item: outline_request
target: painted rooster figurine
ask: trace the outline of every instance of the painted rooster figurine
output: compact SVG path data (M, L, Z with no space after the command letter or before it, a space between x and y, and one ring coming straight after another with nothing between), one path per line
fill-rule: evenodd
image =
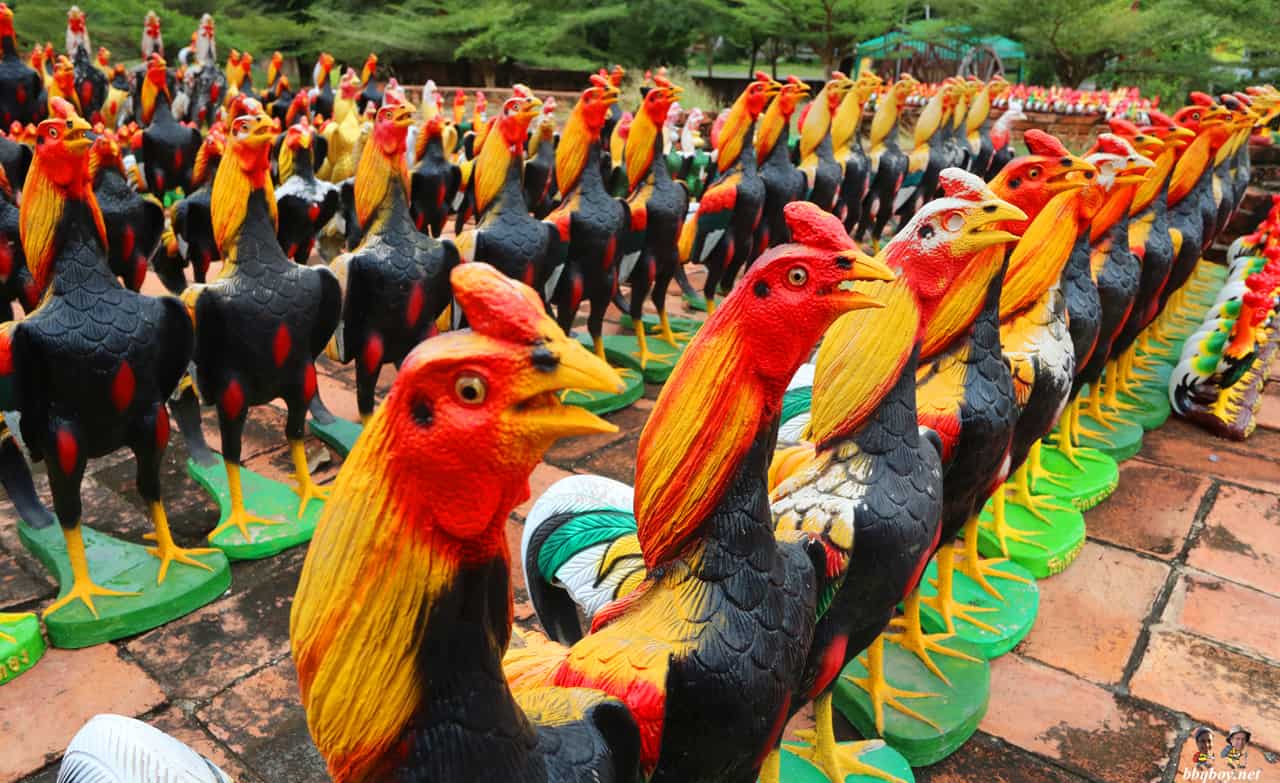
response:
M623 155L628 187L628 201L632 231L643 234L643 243L638 260L628 280L630 291L629 313L633 320L642 369L652 357L646 346L645 328L642 322L644 299L650 298L658 314L662 339L674 348L678 344L670 325L666 309L667 290L679 264L677 243L682 224L688 211L689 195L684 184L673 179L667 167L663 146L662 130L671 107L682 93L682 88L671 83L665 76L657 75L631 125Z
M811 529L815 519L826 521L821 535L829 550L839 553L849 576L837 587L817 626L796 708L804 700L815 699L816 741L807 754L834 782L858 773L885 777L857 758L856 750L837 746L832 728L832 683L844 666L865 649L868 677L856 683L870 692L879 730L883 731L883 705L900 706L904 693L887 682L884 669L882 636L900 603L915 590L937 543L942 505L941 443L936 433L916 427L916 375L921 347L940 292L962 277L969 262L987 248L1010 241L1014 236L994 228L1016 213L970 178L948 169L943 175L943 189L953 194L930 202L881 250L881 258L900 274L894 282L858 285L885 306L844 315L827 333L819 350L807 438L813 442L778 454L770 474L775 486L772 496L779 538L787 531ZM938 234L923 241L918 230L925 226L936 226ZM834 233L837 245L852 246L846 234Z
M792 159L789 141L791 118L800 103L808 98L810 86L797 77L791 76L781 87L777 96L769 105L760 120L754 141L759 175L765 186L765 198L762 218L755 234L755 248L761 252L776 244L784 244L790 240L784 212L785 205L804 198L809 188L805 174L798 169Z
M570 649L544 642L508 652L507 671L517 690L543 685L598 687L625 700L640 726L643 768L654 782L754 781L765 761L775 751L800 679L816 618L816 599L828 580L826 548L806 536L776 540L767 495L767 468L775 441L785 385L827 327L845 311L876 305L868 296L845 289L852 281L890 278L886 266L855 251L835 251L826 237L813 243L778 246L764 254L697 333L661 393L639 443L635 500L638 540L648 574L634 592L595 615L592 632ZM813 205L798 203L791 206L793 235L803 240L824 215ZM708 417L726 426L705 427Z
M364 147L355 178L355 213L364 238L356 249L335 259L332 266L343 288L342 318L328 354L342 363L356 361L356 386L358 409L363 420L373 414L375 385L383 364L400 364L411 349L427 337L435 321L450 303L449 272L458 262L458 251L452 242L429 237L416 229L409 212L405 154L407 130L412 122L412 107L404 103L389 103L378 110L372 135Z
M444 116L436 102L423 106L426 117L415 141L415 164L411 176L410 208L416 227L434 237L440 237L461 183L461 170L449 157L458 143L455 126L446 125Z
M132 290L139 291L148 271L148 263L160 240L165 221L162 207L153 199L141 196L132 187L126 175L118 137L114 133L100 132L94 142L89 154L90 174L96 199L105 223L108 239L108 266Z
M707 271L704 293L708 312L714 312L717 292L731 290L736 275L754 256L754 235L763 214L766 187L759 176L753 139L756 121L770 100L780 92L781 85L758 71L754 79L744 90L730 109L716 139L716 169L711 182L699 201L695 215L683 225L680 238L680 255L682 262L705 264Z
M597 356L604 357L602 334L604 316L617 287L618 238L630 221L627 203L613 197L605 188L601 172L601 131L609 110L618 100L619 90L598 74L591 77L592 86L583 91L562 133L556 152L556 179L561 195L561 204L546 218L558 228L561 242L567 244L567 262L549 298L556 308L558 322L564 330L570 329L583 299L589 303L588 330L595 344Z
M334 781L418 780L634 783L640 746L634 721L621 701L584 688L542 688L513 695L501 671L501 660L510 640L512 591L505 527L511 509L529 495L528 476L546 449L561 437L615 431L613 426L578 408L560 406L554 393L570 387L611 390L621 385L616 373L557 328L532 290L481 264L468 264L453 270L453 289L473 328L430 339L409 354L389 394L343 466L304 565L291 615L292 650L311 733Z
M826 211L834 213L844 172L839 161L835 158L832 139L832 120L838 108L855 83L838 70L808 106L800 120L800 135L798 152L800 157L799 169L805 175L808 186L806 198Z
M552 273L551 264L558 256L560 233L553 224L539 220L530 215L521 185L524 147L528 126L541 110L541 102L522 85L517 85L511 98L504 102L494 122L494 135L483 147L473 169L473 187L477 216L476 228L460 234L456 240L458 251L463 261L482 261L494 266L508 276L541 291Z
M241 439L249 408L282 397L288 409L286 432L295 469L300 517L311 498L323 499L327 492L312 481L303 443L306 410L317 389L314 362L334 331L341 313L341 289L328 268L296 265L286 257L276 240L276 207L270 175L269 154L275 128L259 102L243 97L238 105L243 113L231 120L225 154L215 174L211 195L212 227L223 262L219 276L209 284L190 287L184 297L196 327L196 382L202 399L216 406L231 502L230 515L210 536L235 526L246 541L252 541L248 524L277 524L246 510L240 479Z
M5 397L0 408L20 411L23 438L35 460L45 460L56 514L64 533L73 581L47 610L46 616L78 600L96 617L95 598L127 595L92 582L81 531L81 484L87 461L129 446L138 464L137 484L155 527L156 546L150 550L161 562L157 579L163 582L173 562L209 570L209 566L192 557L208 550L186 550L173 543L161 498L160 470L170 428L164 403L186 369L191 353L193 329L177 299L144 297L122 287L107 265L107 232L94 196L89 173L89 125L61 99L52 102L52 116L37 127L37 151L21 206L22 242L37 287L46 292L39 306L23 321L8 325L0 338L0 365L6 370L0 382Z
M280 184L275 193L279 218L277 238L286 255L298 263L307 265L317 234L339 212L341 197L336 185L316 179L315 169L323 160L327 144L304 117L301 122L291 125L283 136L277 157L278 179Z
M186 264L190 265L195 283L205 283L211 263L222 257L213 231L211 201L214 175L222 160L226 143L225 133L220 125L213 128L204 137L193 168L192 179L193 192L173 206L172 223L174 232L183 249L182 254ZM177 292L186 287L184 281L176 288L165 280L171 291Z
M15 194L2 167L0 167L0 304L0 320L9 321L14 317L12 305L16 302L22 305L23 311L29 313L34 310L39 302L41 293L27 266L21 240L20 211L15 199Z
M863 203L862 216L854 238L859 241L869 232L872 242L878 244L885 228L894 212L896 194L901 186L909 165L909 157L898 145L898 121L907 99L918 84L909 74L904 74L887 91L879 96L869 135L869 149L871 180Z
M197 130L181 125L173 115L167 68L164 60L156 53L147 61L147 69L140 90L140 123L144 128L142 136L142 158L148 190L161 199L169 190L180 189L184 194L190 190L192 167L201 142L200 134Z
M24 125L37 121L45 113L44 80L42 74L38 73L23 61L18 51L12 11L7 4L0 3L0 127L7 128L15 121Z
M862 205L869 187L872 172L870 159L860 140L859 134L865 105L882 85L881 79L871 71L863 69L833 116L831 130L834 155L843 168L844 175L839 190L839 203L837 207L847 231L851 237L861 219Z

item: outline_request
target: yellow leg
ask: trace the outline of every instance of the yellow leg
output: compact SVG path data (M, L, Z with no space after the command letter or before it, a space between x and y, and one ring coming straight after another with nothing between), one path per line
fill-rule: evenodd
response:
M95 619L99 616L93 601L93 596L116 597L136 596L140 593L116 591L101 587L93 583L89 575L81 528L78 522L73 528L63 531L69 560L72 568L73 582L71 590L44 610L42 616L46 618L61 608L76 600L82 600Z
M781 757L779 749L775 748L769 754L766 758L762 766L758 777L759 783L780 783L780 761Z
M157 576L157 584L162 584L166 576L170 564L174 561L209 571L213 570L211 566L194 558L193 555L212 554L220 550L209 548L185 548L177 546L173 541L165 510L161 502L155 501L150 504L150 513L155 532L144 535L145 539L156 541L156 546L147 548L147 552L161 560Z
M605 352L602 337L600 336L593 336L593 349L596 356L602 360L606 360Z
M844 675L846 679L868 693L872 705L877 733L883 735L885 728L884 707L888 706L907 716L920 721L940 730L935 722L906 706L902 700L933 697L939 694L903 690L894 687L888 682L884 672L884 659L883 650L886 636L882 634L874 640L864 656L860 658L867 671L867 678L856 678ZM938 675L949 685L948 679L935 670ZM818 706L815 702L815 714Z
M1119 394L1125 383L1125 375L1121 359L1113 360L1108 366L1106 372L1108 380L1105 389L1104 408L1114 411L1138 411L1139 406L1127 403L1119 399Z
M1069 404L1061 419L1056 443L1056 447L1071 464L1078 469L1083 470L1083 467L1078 458L1078 447L1076 435L1079 424L1080 407L1082 403L1078 397Z
M708 316L713 315L716 309L717 304L713 296L709 298L707 298L706 303Z
M837 741L834 733L832 697L831 691L827 691L814 700L815 730L801 733L809 745L788 745L787 749L813 763L833 782L842 783L850 776L863 775L895 783L906 783L899 778L861 761L860 755L884 747L884 742L879 740L854 743L842 747ZM921 716L912 715L936 728L936 724ZM883 733L882 715L877 724L879 731ZM883 640L878 639L873 644L883 645Z
M949 547L949 551L939 551L938 567L937 596L921 599L941 614L946 622L948 631L954 633L956 620L963 620L980 629L992 633L997 633L997 629L979 620L975 615L997 611L992 607L980 607L959 602L954 595L954 573L958 569L973 579L996 600L1003 600L1002 596L986 579L986 574L996 575L987 565L1005 561L1001 559L992 561L985 560L977 554L977 516L966 522L964 533L966 537L959 545L959 551L954 547ZM1016 579L1010 575L1000 574L1005 578Z
M1008 542L1013 541L1048 550L1033 539L1042 532L1020 530L1009 524L1008 519L1006 494L1002 486L992 497L992 519L988 528L996 538L1004 557L993 559L981 559L978 554L976 541L977 527L972 520L966 525L964 562L961 567L961 571L979 583L987 593L998 600L1003 600L1001 595L986 581L985 575L997 576L1021 581L1026 581L991 568L987 564L994 565L1006 561L1008 557Z
M361 425L367 427L373 416L372 414L359 414Z
M635 333L638 345L638 352L634 354L639 360L642 370L646 367L648 361L657 358L654 354L650 353L647 348L645 329L644 325L642 321L638 321L635 326Z
M940 641L951 637L954 633L925 634L920 619L920 606L923 600L917 588L904 602L904 615L893 619L890 626L899 631L887 635L886 639L895 643L914 654L931 672L950 687L950 681L933 660L930 653L936 652L941 655L976 662L975 658L941 644ZM940 576L943 570L942 563L952 557L949 546L943 546L938 558ZM950 585L949 575L947 581L948 589Z
M290 450L295 470L294 479L297 484L295 491L299 497L299 506L298 517L302 518L310 501L314 499L322 501L327 499L331 491L331 487L321 487L315 484L311 478L303 440L290 441Z
M208 536L211 540L225 530L233 526L237 528L246 542L252 541L248 525L253 524L268 526L284 524L280 521L267 518L252 514L245 509L240 477L240 465L224 461L228 479L228 484L231 501L231 511L226 521L216 527Z
M662 340L670 345L674 348L680 348L684 343L676 336L671 327L668 314L664 311L659 313L660 329L660 335Z
M1106 382L1105 374L1091 387L1088 402L1088 407L1084 415L1105 430L1114 431L1118 428L1113 422L1117 419L1116 415L1104 407L1104 402L1107 393L1105 389ZM1105 437L1105 432L1081 426L1078 430L1083 434L1093 437Z
M1038 519L1047 524L1053 524L1045 514L1045 510L1064 510L1050 496L1033 494L1031 477L1037 473L1041 443L1037 441L1032 447L1027 460L1013 475L1005 487L1012 493L1012 501L1025 509Z

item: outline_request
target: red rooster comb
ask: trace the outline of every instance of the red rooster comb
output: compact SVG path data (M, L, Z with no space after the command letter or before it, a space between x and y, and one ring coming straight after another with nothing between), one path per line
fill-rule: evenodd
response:
M50 117L40 123L40 127L50 123L55 124L62 124L62 122L77 116L74 106L66 100L59 97L53 97L49 103L49 111Z
M1104 133L1099 135L1097 141L1094 146L1095 151L1123 157L1137 156L1137 154L1130 143L1121 137L1110 133Z
M1141 131L1136 124L1122 118L1115 117L1107 121L1112 132L1119 135L1130 137L1141 135Z
M839 253L853 248L857 246L843 229L840 220L811 202L803 201L794 201L784 206L784 215L792 236L793 242Z
M610 86L609 80L603 74L598 73L590 75L590 82L594 87L603 88Z
M1064 157L1071 154L1060 140L1046 132L1033 128L1026 131L1024 135L1024 141L1032 154L1047 157Z
M1168 128L1172 128L1177 125L1172 118L1160 111L1151 108L1148 112L1149 118L1154 126L1162 126Z
M757 70L754 75L754 81L759 82L768 83L772 81L772 79L769 74L761 70Z
M987 200L995 197L985 182L980 178L964 170L954 167L949 167L939 173L939 187L944 195L949 198L977 201Z
M1212 97L1205 93L1197 91L1190 92L1190 99L1194 104L1202 106L1210 106L1214 105L1214 100Z
M531 289L507 277L493 267L482 262L461 264L452 270L450 277L455 295L472 328L476 332L512 342L533 344L544 338L539 329L545 321L545 310L536 293Z

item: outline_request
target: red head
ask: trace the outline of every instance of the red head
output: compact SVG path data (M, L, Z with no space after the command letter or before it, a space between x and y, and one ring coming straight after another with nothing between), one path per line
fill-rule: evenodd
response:
M616 88L620 88L625 76L625 71L621 65L615 64L611 70L608 76L610 83Z
M517 85L511 98L504 101L498 120L498 129L511 154L518 155L522 153L530 125L540 112L543 103L522 85ZM441 120L437 115L436 120Z
M317 63L317 75L318 73L317 83L322 84L326 81L335 63L334 57L330 54L326 52L322 52L319 57Z
M412 108L407 104L396 102L387 102L376 112L372 140L387 157L402 156L405 151L407 132L412 122Z
M13 12L6 3L0 3L0 37L11 38L15 36L13 17Z
M363 66L361 74L361 79L362 83L366 83L373 77L376 72L378 61L378 56L374 53L370 53L367 58Z
M755 120L765 108L771 98L778 94L782 86L762 71L757 71L754 79L746 88L743 93L744 105L751 119Z
M58 55L54 67L54 73L53 78L60 91L67 96L73 95L75 91L75 77L74 66L70 59L63 55Z
M794 75L789 75L787 81L781 87L778 94L778 99L779 110L784 117L791 117L800 102L806 99L812 90L808 84Z
M355 100L361 90L361 85L359 76L353 68L348 67L341 78L339 84L339 92L342 98L349 100Z
M299 90L294 96L287 110L284 122L286 126L292 125L302 120L309 119L311 99L309 91L305 90Z
M1095 176L1096 168L1086 161L1071 154L1058 139L1040 129L1027 129L1024 139L1031 154L1011 160L990 183L990 189L998 197L1012 204L1033 219L1054 196L1063 191L1080 188ZM1006 227L1020 234L1027 227L1025 223Z
M250 97L245 97L234 105L238 113L231 119L227 147L227 154L251 180L256 180L265 175L269 168L268 158L271 144L276 134L275 124L267 114L259 101Z
M77 35L83 35L86 31L87 27L85 14L76 6L72 6L67 13L67 27L70 32Z
M591 86L582 92L575 110L581 117L592 137L598 137L602 129L610 107L617 102L619 95L618 89L612 85L608 79L597 74L590 76Z
M673 103L677 101L683 92L682 88L674 85L664 76L659 75L653 78L654 86L649 89L643 100L642 109L649 119L655 126L660 128L665 124L668 113Z
M314 139L314 130L305 117L298 122L290 126L286 132L283 143L290 149L294 151L309 149Z
M111 53L106 47L100 46L97 52L97 61L100 66L104 68L110 68Z
M661 393L640 440L637 464L635 504L639 538L647 565L652 569L684 551L727 489L746 452L763 430L776 422L786 384L825 331L840 315L855 309L878 306L878 302L850 289L855 281L893 279L883 263L864 255L850 239L838 220L808 202L793 202L784 208L794 242L768 250L754 264L694 338Z
M96 136L90 149L90 175L93 179L98 172L106 168L116 169L123 175L124 171L120 137L114 133L105 131L99 123L94 129Z
M153 11L149 11L144 18L144 34L151 38L159 38L161 34L161 21L158 15Z

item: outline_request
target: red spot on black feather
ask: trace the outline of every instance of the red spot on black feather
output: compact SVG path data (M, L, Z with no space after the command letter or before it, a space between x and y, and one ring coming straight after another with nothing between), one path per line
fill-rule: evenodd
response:
M288 328L285 324L281 324L278 328L273 340L273 361L277 367L282 367L288 358L292 345L291 337Z
M362 360L366 371L371 374L376 373L382 363L383 351L383 341L379 334L375 333L370 335L366 341L362 356Z
M407 302L405 315L406 325L411 328L417 324L421 316L424 304L425 296L421 284L415 284L411 290L408 302Z
M78 444L75 437L68 428L58 428L56 435L56 449L58 454L59 466L64 475L70 475L75 468L78 460Z
M317 383L316 371L313 363L309 362L304 370L303 385L303 393L304 399L309 403L316 393Z
M157 449L163 449L167 446L170 434L170 423L168 413L164 405L159 406L155 424L154 439L154 444Z
M115 409L122 413L128 408L133 399L136 388L136 379L133 371L128 361L123 361L117 371L111 385L110 396Z
M222 393L220 403L223 414L228 418L235 419L240 416L244 408L244 393L238 380L232 379Z
M134 230L132 226L126 225L122 237L122 255L126 257L132 256L136 242L136 238Z

